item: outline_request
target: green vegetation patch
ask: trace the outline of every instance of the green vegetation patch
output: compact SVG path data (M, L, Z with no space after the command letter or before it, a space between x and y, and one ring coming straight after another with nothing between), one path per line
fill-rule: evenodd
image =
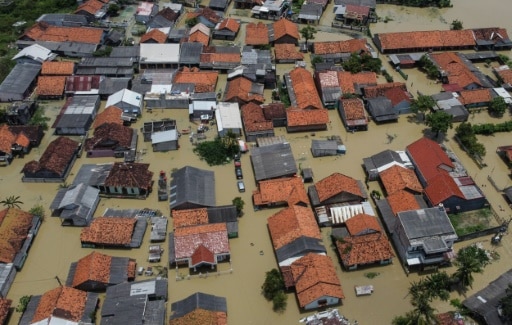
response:
M458 236L466 235L472 233L486 229L487 229L493 226L491 217L492 213L488 207L483 209L477 210L454 214L449 215L450 220Z

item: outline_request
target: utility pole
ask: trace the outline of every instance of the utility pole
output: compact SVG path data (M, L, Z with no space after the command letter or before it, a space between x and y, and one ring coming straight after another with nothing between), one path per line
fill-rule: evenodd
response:
M63 286L61 282L59 277L57 276L55 276L55 278L61 287Z

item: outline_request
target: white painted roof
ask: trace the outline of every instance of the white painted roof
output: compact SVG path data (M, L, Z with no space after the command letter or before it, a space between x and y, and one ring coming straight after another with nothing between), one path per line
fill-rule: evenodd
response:
M210 29L205 25L201 23L199 23L197 24L190 29L189 35L191 35L197 31L199 31L206 35L210 36Z
M178 63L180 55L180 44L176 44L166 43L162 44L142 43L140 46L140 63Z
M176 128L171 130L156 132L151 134L151 138L152 144L156 144L171 141L177 140L178 137Z
M241 116L238 103L222 102L217 103L217 108L215 112L218 129L220 132L224 129L233 129L242 128Z
M119 102L124 102L138 107L142 107L141 102L142 104L142 95L140 94L125 88L109 96L107 100L106 107L112 106L116 106Z
M44 61L51 60L57 56L54 54L48 49L38 44L33 44L23 49L17 54L14 56L12 60L15 60L22 57L28 57L34 60L42 63Z

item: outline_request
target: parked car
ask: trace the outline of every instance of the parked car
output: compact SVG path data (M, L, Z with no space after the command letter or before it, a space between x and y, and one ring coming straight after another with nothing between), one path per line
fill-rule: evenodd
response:
M237 167L241 167L241 161L239 160L234 160L234 166Z
M243 181L244 180L241 180L237 181L237 187L239 192L245 192L245 185Z
M237 179L243 179L243 175L241 167L235 167L235 174Z

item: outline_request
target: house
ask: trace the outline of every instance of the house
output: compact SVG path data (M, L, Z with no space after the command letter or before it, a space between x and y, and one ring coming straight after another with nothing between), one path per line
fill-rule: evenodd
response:
M37 109L37 104L33 101L26 101L22 102L16 101L9 105L6 109L6 120L7 124L15 126L16 125L28 125L30 120Z
M300 37L299 32L298 25L290 20L283 18L280 19L272 24L272 28L269 32L269 39L272 44L291 44L298 45L298 41Z
M152 28L151 30L141 36L140 41L140 43L157 43L161 44L166 43L167 39L167 34L164 33L161 29L157 28Z
M35 295L31 296L26 308L21 317L19 325L62 323L73 325L77 325L81 323L92 323L98 306L99 298L98 294L84 291L65 286L60 286L56 288L48 291L41 295Z
M36 22L32 27L28 28L25 32L19 39L21 41L30 41L35 42L39 41L52 42L59 42L70 43L83 43L97 46L100 45L103 37L104 32L101 28L81 27L72 27L56 26L50 25L44 22Z
M122 110L118 107L114 106L107 106L102 112L98 113L92 127L95 129L103 124L108 123L112 123L121 125L124 123L121 119L122 114Z
M287 287L294 286L300 309L309 310L328 307L328 306L341 304L341 300L345 298L340 282L336 274L336 270L333 262L329 256L310 253L293 262L287 270L282 270L283 275Z
M102 77L98 75L92 76L80 76L74 75L72 76L68 76L66 80L65 93L67 95L95 95L99 94L99 90L101 78Z
M140 46L140 52L139 69L152 69L173 68L177 68L179 64L180 56L180 48L179 44L173 44L167 43L163 44L141 43Z
M159 8L157 3L148 2L144 2L144 1L139 3L136 10L134 15L135 17L135 21L139 23L147 24L158 12Z
M398 191L402 191L402 190L410 192L413 194L420 194L423 192L423 188L420 183L413 169L406 168L399 165L394 165L378 173L379 177L385 189L387 195L390 195Z
M497 78L500 83L501 86L508 90L512 89L512 70L506 65L500 65L502 66L494 67L493 70L494 74Z
M211 0L208 6L213 10L217 11L222 12L226 11L231 1L229 0Z
M0 298L0 324L6 324L10 314L11 304L12 306L12 300L10 299Z
M304 3L300 9L299 13L298 18L301 23L305 23L307 24L311 23L314 24L318 24L323 13L324 8L323 8L321 4L315 3Z
M183 325L189 323L192 319L196 325L220 324L227 324L227 305L226 298L203 293L201 292L197 292L182 300L171 303L171 315L168 324L171 325Z
M377 102L377 105L372 105L371 107L370 113L375 120L381 122L392 120L394 120L394 114L406 114L411 113L411 96L407 90L405 83L393 82L392 83L378 84L380 85L365 87L363 89L363 96L365 100L384 97L391 102L392 111L388 111L378 107L378 104L383 102ZM389 105L384 106L389 108Z
M102 323L107 324L126 324L130 323L145 324L158 324L160 325L167 324L166 313L166 303L168 295L168 280L165 278L155 278L142 281L121 283L107 288L105 297L102 302L101 315Z
M49 25L57 26L76 27L80 27L85 26L89 24L86 17L84 16L72 14L52 13L48 13L46 14L42 14L35 22L41 22L46 23Z
M309 202L302 178L298 177L285 177L287 178L281 178L261 181L258 183L258 187L253 193L252 198L255 209L258 209L266 207L273 207L285 205L286 206L291 206L295 205L308 206Z
M224 18L221 22L216 25L212 33L212 39L218 39L229 40L234 41L237 36L241 26L240 21L232 18Z
M78 62L75 74L78 75L99 75L105 77L128 78L133 78L135 63L133 57L85 57Z
M357 131L364 131L368 130L368 119L364 105L363 101L358 98L349 98L347 99L340 99L339 101L338 112L347 130L352 132Z
M92 22L97 21L103 19L107 14L108 6L109 5L99 0L88 0L77 7L74 13L76 15L80 15L85 16L88 22Z
M347 71L337 71L338 75L339 84L341 88L343 94L353 94L362 95L362 89L366 87L373 86L377 86L377 75L373 72L361 72L354 74Z
M315 71L314 76L315 84L318 91L320 93L323 105L328 108L335 108L339 103L340 98L343 94L340 86L338 76L338 72L333 70L327 70L323 71Z
M143 237L147 226L147 222L145 218L126 217L121 215L109 217L106 216L94 218L88 227L83 228L80 235L80 239L82 247L93 248L137 248L141 246Z
M255 83L245 77L241 76L231 80L227 82L224 94L224 102L236 102L240 106L250 103L261 104L266 100L263 95L264 89L264 85L259 83Z
M426 266L437 265L447 262L448 258L447 254L452 252L453 244L458 238L446 212L442 207L433 207L431 208L399 212L397 215L397 220L392 238L402 263L407 267L424 269Z
M41 75L48 76L70 76L74 74L75 70L75 63L71 61L46 61L42 62L41 71Z
M213 95L213 100L192 100L189 106L189 115L192 120L200 120L202 116L208 115L208 119L213 119L214 111L217 105L216 97L215 93L211 93ZM206 95L210 93L202 93Z
M341 140L341 137L337 136L331 136L324 140L320 140L314 139L312 140L311 149L312 156L316 158L319 157L330 156L334 156L346 153L346 147Z
M370 7L357 5L345 4L340 5L334 5L335 20L341 21L343 25L354 25L359 26L363 25L364 26L368 25L371 11L370 12Z
M204 44L197 42L185 42L181 44L180 51L180 66L187 66L189 67L194 66L198 67L200 63L201 54L203 51Z
M200 225L224 223L226 226L229 238L234 238L238 237L238 213L235 206L231 205L224 206L203 208L199 208L183 210L172 210L171 214L173 221L174 228L186 227Z
M8 323L2 322L2 318L6 318L9 312L2 309L5 307L5 299L13 283L17 273L17 271L13 264L14 263L0 263L0 324L4 325Z
M143 102L142 95L138 93L132 91L128 89L123 89L109 96L106 103L106 107L113 106L119 107L125 113L133 114L135 116L140 116L142 112Z
M192 88L190 92L194 91L196 93L215 92L219 71L201 71L197 68L190 68L184 67L179 71L177 72L174 78L174 83L179 84L191 84Z
M434 111L444 111L452 116L452 122L463 122L468 120L469 116L469 112L464 106L459 99L459 95L455 96L453 92L440 92L440 93L432 95L431 96L434 100L436 102L436 106L434 107Z
M463 306L468 309L471 314L471 316L487 325L503 325L507 324L507 321L503 319L502 304L502 299L508 295L508 290L509 286L512 281L512 270L509 270L499 276L499 277L492 281L485 287L462 301Z
M472 29L475 38L476 46L477 50L507 50L512 48L512 42L508 36L506 29L502 28L494 27L484 28Z
M272 121L265 118L264 113L262 107L252 102L242 106L241 110L243 126L247 142L254 142L257 138L262 137L269 137L274 136L274 127Z
M511 145L507 145L505 146L501 146L497 147L496 152L504 161L507 165L512 165L512 147Z
M286 11L289 7L289 2L282 0L267 0L260 6L254 6L251 11L251 12L256 18L277 20L284 15Z
M395 255L390 244L376 217L364 214L359 214L345 221L345 227L333 230L332 235L335 239L336 250L344 268L350 270L355 270L359 267L371 264L378 264L383 265L392 263L392 259Z
M67 177L76 158L79 147L79 143L66 137L61 136L50 143L38 161L33 160L25 164L24 168L22 170L24 177L22 177L22 182L32 182L40 180L40 181L62 183Z
M134 280L136 271L136 264L135 260L125 257L114 257L94 251L76 262L71 263L66 282L66 286L88 292L104 292L107 287Z
M48 49L41 45L37 44L34 44L24 48L15 55L12 59L17 63L21 63L40 64L54 60L58 56L52 52Z
M277 143L271 145L260 147L256 147L252 148L250 156L256 182L271 179L285 177L295 176L298 171L296 163L289 143Z
M398 122L399 115L397 111L393 107L392 101L383 96L378 97L366 99L366 103L367 109L371 116L372 120L379 124L383 123L394 122Z
M154 152L166 152L172 150L178 150L179 146L178 142L179 136L177 129L168 130L152 133L151 138L152 146Z
M114 47L112 48L112 52L110 54L110 58L128 58L132 60L135 64L139 64L140 54L140 47L137 43L137 45L125 46L120 46Z
M278 102L276 103L272 103L261 105L265 118L265 119L273 121L272 122L274 127L277 127L286 126L287 121L286 120L286 109L283 103Z
M89 129L92 124L100 105L100 97L97 95L81 95L77 96L69 97L63 108L63 112L56 118L55 133L58 135L86 135Z
M295 63L298 61L304 61L304 54L298 51L294 44L285 43L279 44L280 43L274 45L275 57L276 63Z
M66 188L60 188L50 206L50 210L52 210L52 216L60 218L62 226L87 226L91 221L100 199L99 196L99 190L95 188L82 183L77 185L73 185Z
M212 207L216 205L215 196L215 181L213 171L203 170L190 166L186 166L170 174L172 177L171 183L170 202L170 209L175 210L188 209L204 207Z
M255 23L251 22L246 25L245 45L254 46L259 46L268 45L270 41L269 40L269 33L268 26L261 22Z
M349 39L351 40L338 41L314 42L312 51L315 55L323 58L325 62L333 62L338 63L347 60L353 52L354 53L361 54L370 52L369 51L367 43L365 39Z
M467 109L480 107L484 107L489 105L493 98L491 91L491 89L483 88L485 89L464 90L459 93L459 100Z
M228 71L228 81L238 77L242 76L254 82L260 83L264 84L264 89L275 89L277 80L276 73L276 67L274 63L271 51L262 49L256 49L251 46L244 46L242 49L241 65L238 66Z
M6 124L0 125L0 165L9 165L15 156L23 157L30 152L32 148L38 146L44 134L41 126L9 126Z
M14 67L5 78L0 85L0 102L6 102L21 101L28 97L36 85L38 75L41 69L41 64L20 63L15 65Z
M28 255L29 250L42 222L41 217L17 208L7 208L0 211L0 218L2 222L0 225L0 231L2 235L0 242L2 249L0 252L0 263L7 264L13 263L11 264L17 271L21 270Z
M222 19L219 12L215 11L212 9L208 7L203 7L205 8L197 8L195 11L187 13L186 18L187 20L190 19L196 18L197 19L199 23L201 23L205 25L209 28L214 28L216 24L220 22Z
M359 203L366 200L368 197L364 186L362 182L340 173L334 173L329 176L308 187L308 194L312 206L314 207L339 203L347 203L354 202Z
M167 7L165 7L159 11L155 16L151 18L147 24L148 28L157 28L174 27L175 23L178 19L181 13L178 11L172 10L174 9Z
M93 137L85 139L84 148L88 158L107 157L114 157L119 158L126 157L131 152L136 152L138 135L137 134L137 130L123 125L116 122L107 122L102 124L94 129L94 133Z
M422 195L417 195L405 190L399 190L384 198L375 200L376 205L380 213L384 226L389 234L393 236L395 229L398 218L396 217L399 212L407 211L424 209L429 207Z
M177 228L169 234L169 267L185 264L196 273L198 267L206 266L210 266L213 270L219 262L229 260L230 256L230 250L226 224L224 223L216 223L212 224L200 225Z
M197 42L203 44L204 46L208 46L209 45L210 35L210 29L205 25L201 23L198 23L190 29L189 33L188 42Z
M229 70L234 68L240 65L240 47L236 46L222 46L219 45L215 46L205 47L201 55L200 60L200 68L216 70Z
M395 151L387 149L369 157L363 159L363 164L369 181L373 181L378 179L380 173L385 170L393 166L397 165L406 168L413 168L413 166L408 155L407 155L405 151Z
M235 0L234 7L234 8L241 9L250 9L256 6L260 6L264 3L263 2L262 0Z
M215 111L215 119L217 123L218 135L222 137L228 134L228 133L232 133L239 137L242 133L242 122L238 103L219 102Z

